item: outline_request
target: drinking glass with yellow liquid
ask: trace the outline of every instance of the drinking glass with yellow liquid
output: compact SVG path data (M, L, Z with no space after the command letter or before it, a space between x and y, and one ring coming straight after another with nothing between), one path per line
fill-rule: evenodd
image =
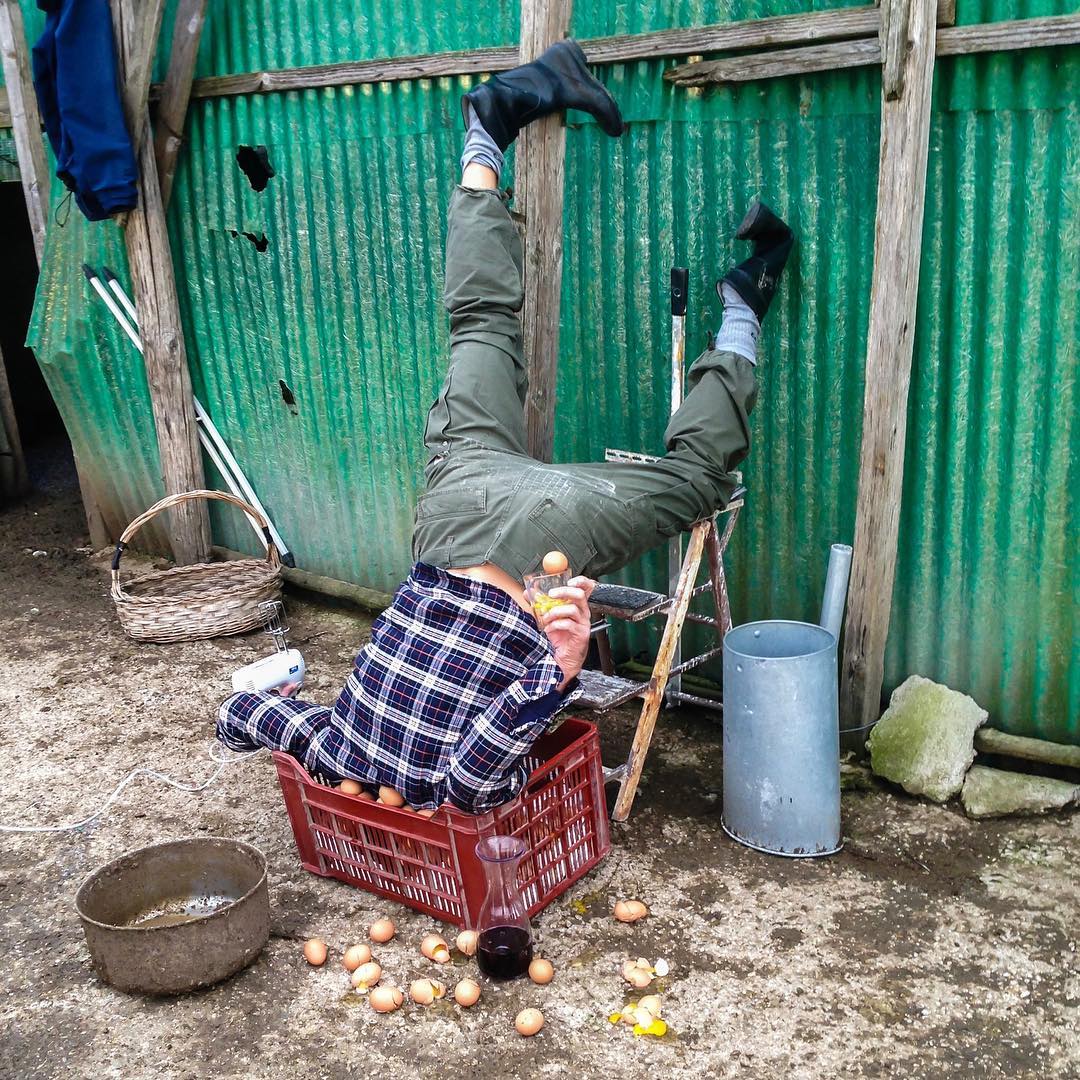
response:
M538 621L552 609L568 602L565 598L553 597L549 594L554 589L566 586L571 577L567 559L561 552L553 551L544 556L542 571L525 575L524 580L526 598L532 608Z

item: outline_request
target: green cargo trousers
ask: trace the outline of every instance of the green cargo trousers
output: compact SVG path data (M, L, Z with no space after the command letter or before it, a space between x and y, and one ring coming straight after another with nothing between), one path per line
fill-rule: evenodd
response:
M457 188L452 198L448 226L444 299L450 318L450 365L442 390L428 414L424 441L427 449L426 489L417 504L413 540L413 558L444 569L493 563L516 579L537 569L545 552L557 548L567 555L573 572L595 577L615 571L726 504L737 483L731 473L749 450L748 417L757 395L754 365L736 353L705 350L688 373L689 392L664 433L668 453L655 463L545 464L528 456L524 412L527 378L518 313L523 301L521 243L500 191Z

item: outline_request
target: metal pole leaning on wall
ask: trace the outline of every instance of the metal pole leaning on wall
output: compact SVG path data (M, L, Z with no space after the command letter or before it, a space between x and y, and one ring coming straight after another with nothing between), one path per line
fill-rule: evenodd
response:
M530 454L539 459L550 462L553 450L555 399L559 345L560 298L563 255L563 214L565 146L565 128L561 116L550 116L525 128L518 140L515 199L518 211L524 213L524 273L525 295L522 318L524 345L530 385L524 409ZM522 0L520 63L530 62L550 45L568 35L573 0Z
M846 747L861 750L868 728L878 719L895 573L904 459L907 411L921 247L935 50L934 0L882 0L882 107L875 243L868 332L863 423L851 583L841 676L841 723Z

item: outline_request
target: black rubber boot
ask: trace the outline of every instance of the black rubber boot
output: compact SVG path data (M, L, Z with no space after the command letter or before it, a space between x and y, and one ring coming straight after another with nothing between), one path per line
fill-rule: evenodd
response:
M468 127L468 104L472 105L482 126L504 152L525 124L571 107L592 114L609 136L622 135L624 127L619 107L608 91L588 70L584 53L575 40L566 39L551 46L534 61L494 76L464 95L461 102L463 116Z
M760 200L756 200L747 212L736 233L737 238L753 241L752 256L729 271L715 286L722 302L722 285L727 282L752 309L760 322L764 317L775 295L781 275L794 242L794 234L788 225Z

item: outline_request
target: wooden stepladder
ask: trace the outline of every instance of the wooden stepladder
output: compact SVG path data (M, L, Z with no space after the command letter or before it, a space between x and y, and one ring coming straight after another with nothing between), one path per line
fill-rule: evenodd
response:
M584 692L578 702L603 713L639 696L644 699L627 762L605 771L605 782L621 782L612 819L619 822L628 819L661 707L686 703L713 709L723 708L718 702L671 688L675 678L723 654L723 638L732 625L723 557L744 501L744 490L740 487L724 510L693 525L677 581L670 595L615 585L598 585L589 603L596 620L593 627L602 659L602 671L583 671L580 677ZM614 675L608 643L608 618L635 623L663 614L667 617L650 679L643 683ZM687 622L713 627L717 644L701 653L682 660L678 655L683 631ZM714 611L708 615L689 611L693 598L711 593ZM707 581L697 584L703 557L707 565ZM727 519L721 532L718 520L722 516Z
M601 672L586 671L580 676L584 691L580 703L603 712L641 695L643 703L630 753L625 764L605 771L605 780L621 782L612 819L621 822L628 819L661 707L688 703L711 708L720 708L717 702L683 692L680 675L722 654L722 639L731 626L730 607L722 559L744 500L745 490L740 484L724 510L693 525L684 557L681 535L669 541L669 581L667 594L616 585L598 585L589 601L595 620L592 630L601 658ZM614 618L634 623L662 614L667 616L651 678L645 683L618 677L614 673L608 636L608 619ZM685 323L688 271L684 268L671 269L672 348L671 353L671 414L682 404L684 384ZM682 660L682 632L687 621L713 626L717 644L702 654ZM658 461L655 456L610 449L605 454L606 461ZM689 611L692 599L707 592L713 594L713 615L704 615ZM707 558L708 582L698 587L697 582L703 557ZM727 518L722 534L718 530L718 516Z

